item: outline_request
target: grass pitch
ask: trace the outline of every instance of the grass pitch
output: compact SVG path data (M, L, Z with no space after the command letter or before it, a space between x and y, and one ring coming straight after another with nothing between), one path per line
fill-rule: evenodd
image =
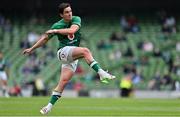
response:
M132 99L112 98L61 98L55 105L53 109L47 116L61 116L59 117L68 116L90 116L96 117L103 116L109 116L134 117L180 117L180 100L178 99ZM49 99L49 97L40 97L22 98L12 97L10 98L0 98L0 116L32 116L42 116L39 112L40 108L45 105L46 105Z

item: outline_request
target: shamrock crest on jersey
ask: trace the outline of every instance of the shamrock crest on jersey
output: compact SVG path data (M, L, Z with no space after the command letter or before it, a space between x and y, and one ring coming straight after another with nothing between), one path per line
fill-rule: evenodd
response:
M75 36L73 35L75 34L70 34L67 36L69 40L73 40Z

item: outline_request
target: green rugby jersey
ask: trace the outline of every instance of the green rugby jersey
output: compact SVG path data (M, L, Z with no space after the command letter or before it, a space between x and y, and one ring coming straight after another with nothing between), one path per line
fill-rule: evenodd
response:
M67 23L67 22L64 21L64 19L61 19L61 20L57 22L52 25L51 29L59 29L70 28L72 24L75 24L79 26L79 30L73 35L64 35L57 33L49 35L49 38L52 38L53 36L57 36L59 41L59 48L61 48L67 46L79 46L81 38L81 34L80 30L81 24L81 18L77 16L73 16L71 21Z

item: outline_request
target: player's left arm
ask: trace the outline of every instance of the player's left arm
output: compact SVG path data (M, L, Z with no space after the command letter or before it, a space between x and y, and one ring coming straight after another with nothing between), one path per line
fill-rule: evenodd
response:
M50 34L59 33L65 35L69 35L70 34L71 35L75 33L75 32L79 30L80 27L78 26L80 25L74 24L73 25L72 24L70 28L60 29L55 29L49 30L45 33Z

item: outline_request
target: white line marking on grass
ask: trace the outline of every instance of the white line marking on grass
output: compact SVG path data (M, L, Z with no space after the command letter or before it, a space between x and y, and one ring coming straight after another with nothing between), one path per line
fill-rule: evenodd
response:
M100 116L80 116L82 115L78 116L47 116L49 115L45 116L44 115L40 116L20 116L22 115L18 116L10 116L6 115L8 116L0 116L1 117L119 117L119 115L117 116L102 116L104 115ZM122 115L122 117L179 117L177 116L150 116L152 115L148 116L140 116L142 115L138 116L126 116Z

